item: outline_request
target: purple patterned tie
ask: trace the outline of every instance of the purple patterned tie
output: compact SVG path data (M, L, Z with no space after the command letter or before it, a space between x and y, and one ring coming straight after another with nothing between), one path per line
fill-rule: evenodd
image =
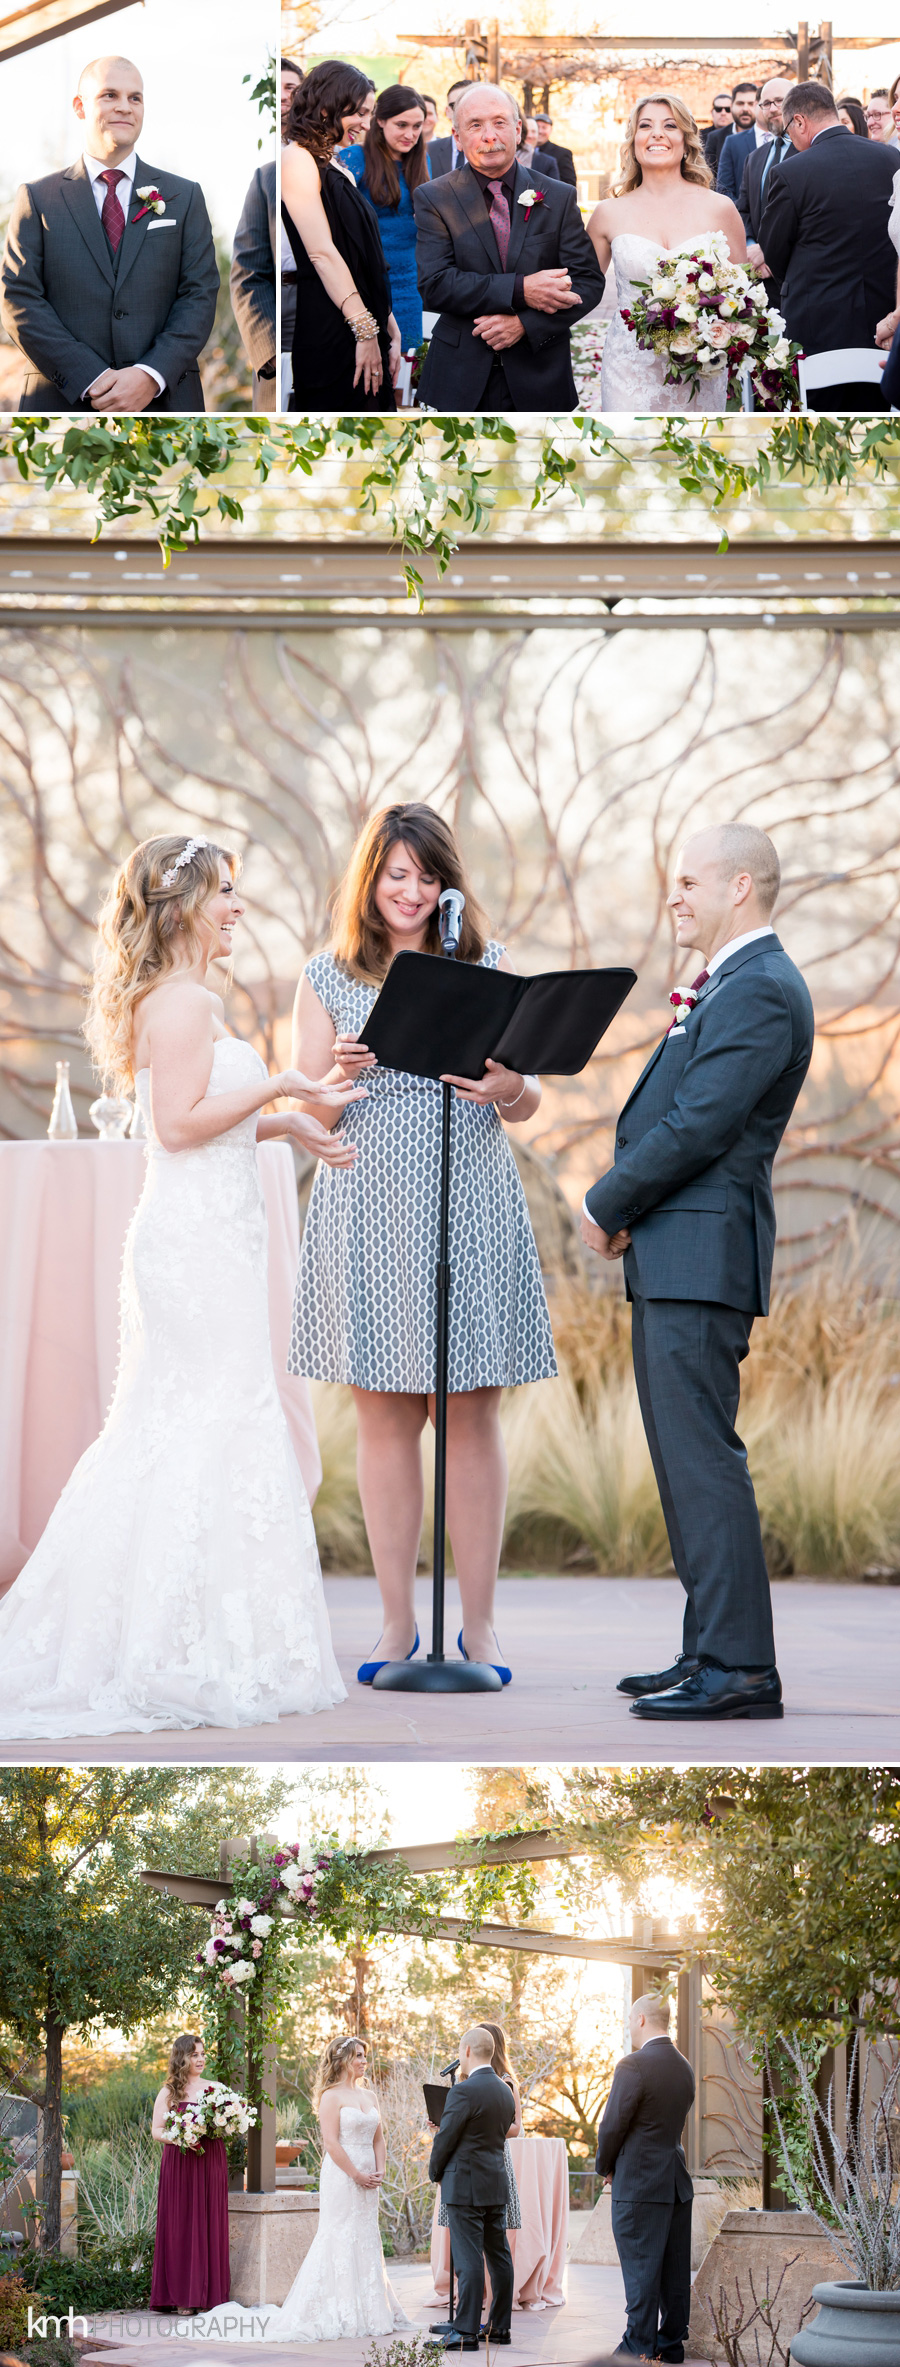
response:
M106 183L107 187L100 218L114 255L118 252L125 229L125 215L117 193L117 183L126 176L120 170L110 169L102 172L98 177Z
M491 180L486 184L491 194L490 217L494 230L501 261L501 268L505 271L510 238L510 218L508 202L501 180Z

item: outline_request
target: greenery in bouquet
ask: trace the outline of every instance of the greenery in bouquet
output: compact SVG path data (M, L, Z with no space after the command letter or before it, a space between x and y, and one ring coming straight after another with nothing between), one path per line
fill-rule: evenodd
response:
M222 2138L227 2142L245 2137L258 2118L256 2108L234 2090L217 2080L203 2082L198 2096L166 2112L163 2125L163 2141L184 2152L197 2152L207 2138Z
M715 232L696 251L680 249L661 255L651 279L635 283L640 292L622 315L641 348L665 358L665 384L701 392L704 384L727 367L730 393L737 391L743 369L748 366L760 409L798 409L799 403L796 362L800 349L785 337L782 316L768 307L764 281L750 270L731 262L725 233Z

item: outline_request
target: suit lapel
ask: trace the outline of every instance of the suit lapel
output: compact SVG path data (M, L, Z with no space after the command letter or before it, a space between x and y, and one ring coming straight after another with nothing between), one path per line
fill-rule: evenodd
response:
M150 221L157 218L148 211L143 213L140 221L134 221L134 214L141 211L143 202L137 195L138 187L152 184L159 187L161 196L165 195L159 176L154 176L138 156L136 163L134 179L126 224L118 255L117 286L121 287L134 264L144 244Z
M707 983L698 993L698 1005L708 998L710 992L715 990L722 979L734 973L747 962L765 950L784 950L774 932L771 938L759 938L752 943L739 949L734 955L722 962Z
M516 270L528 227L531 209L518 204L519 196L529 189L540 190L540 185L525 167L517 163L511 210L511 229L506 268L512 271Z
M477 179L467 164L462 168L456 188L456 195L471 225L477 233L486 252L493 273L500 273L503 268L494 232L485 198Z
M659 1059L668 1039L668 1029L655 1048L627 1098L619 1114L623 1116L647 1079Z
M92 186L82 158L62 175L60 184L61 194L92 256L109 285L114 285L116 274L106 235L101 223Z

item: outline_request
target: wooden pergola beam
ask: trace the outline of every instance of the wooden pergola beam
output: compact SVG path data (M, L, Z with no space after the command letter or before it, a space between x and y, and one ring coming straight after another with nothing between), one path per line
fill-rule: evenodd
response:
M545 1829L487 1842L450 1841L433 1844L388 1847L359 1853L362 1862L371 1864L401 1861L417 1874L490 1864L516 1863L565 1858L578 1853L576 1844L561 1840ZM236 1885L224 1873L217 1879L181 1873L175 1870L145 1869L139 1877L146 1886L212 1910L220 1897L227 1897Z
M131 0L26 0L26 4L0 15L0 63L51 41L73 30L79 30L131 4Z

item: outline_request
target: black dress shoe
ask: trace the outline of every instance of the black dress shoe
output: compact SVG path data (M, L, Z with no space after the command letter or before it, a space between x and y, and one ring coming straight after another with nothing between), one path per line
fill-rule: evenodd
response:
M482 2337L494 2347L511 2345L511 2333L508 2331L504 2333L495 2333L488 2327L482 2327L481 2332Z
M461 2335L455 2331L444 2337L442 2346L445 2351L458 2351L477 2352L479 2348L479 2342L476 2336Z
M629 1714L648 1720L782 1719L783 1713L781 1681L775 1666L762 1670L725 1669L710 1661L701 1661L695 1672L664 1693L632 1702Z
M696 1670L700 1664L697 1659L681 1653L672 1667L660 1672L627 1676L618 1681L617 1689L620 1693L640 1697L668 1690Z

